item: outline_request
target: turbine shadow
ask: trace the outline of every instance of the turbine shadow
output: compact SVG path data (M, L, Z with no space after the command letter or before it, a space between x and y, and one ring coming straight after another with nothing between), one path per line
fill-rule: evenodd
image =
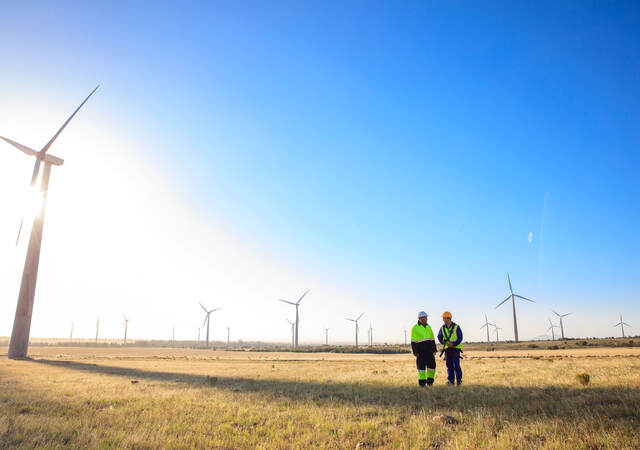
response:
M43 359L31 359L30 362L75 370L150 381L177 382L200 388L261 395L275 401L286 400L296 402L312 401L319 406L379 406L404 409L409 412L444 410L466 414L481 411L502 417L552 417L572 419L584 419L585 406L596 417L640 421L640 389L627 387L566 387L562 386L540 387L520 387L477 385L466 385L461 388L439 385L426 390L413 386L396 386L377 382L324 382L320 380L296 380L218 376L145 370L141 369L83 363L74 361L58 361Z

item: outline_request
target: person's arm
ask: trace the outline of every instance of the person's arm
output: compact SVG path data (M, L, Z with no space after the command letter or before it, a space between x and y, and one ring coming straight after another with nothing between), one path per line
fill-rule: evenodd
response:
M441 344L444 344L443 337L442 328L440 328L437 336L438 340Z
M418 343L416 342L417 338L415 335L414 330L414 328L412 328L411 333L411 346L413 355L416 356L418 355L417 349Z

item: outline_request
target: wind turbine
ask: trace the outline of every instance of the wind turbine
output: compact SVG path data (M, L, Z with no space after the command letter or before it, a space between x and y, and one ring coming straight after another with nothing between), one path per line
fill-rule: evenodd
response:
M369 334L369 346L373 346L373 330L371 322L370 321Z
M42 201L39 213L34 216L22 277L18 300L8 354L8 358L21 358L27 355L39 261L48 187L52 165L62 165L65 160L46 153L53 143L68 124L96 90L100 87L98 85L85 99L44 147L39 151L34 150L29 147L0 136L1 139L25 153L36 158L30 185L34 190L39 173L40 164L44 162L44 168L40 182L40 190ZM22 227L23 218L20 225L16 246L19 239Z
M359 319L363 316L364 313L360 314L356 319L344 318L347 320L351 321L355 323L355 345L357 348L358 344L358 335L359 327L358 323Z
M512 304L514 331L515 342L519 342L517 324L515 304L515 297L535 303L534 301L522 296L513 293L512 287L509 275L507 272L510 295L504 300L497 305L494 309L496 309L511 298Z
M69 340L71 341L73 337L73 332L74 324L72 321L71 326L70 336Z
M198 328L198 336L197 341L199 344L200 340L200 332L201 328L199 326Z
M100 321L99 320L99 316L97 319L96 326L96 331L95 342L97 345L98 341L99 325Z
M325 328L325 345L329 346L328 345L328 334L329 328Z
M307 294L309 291L308 289L299 299L296 303L293 302L281 299L279 300L281 301L295 306L296 310L295 330L294 343L294 347L297 347L299 342L298 338L299 336L298 331L299 333L299 319L298 308L301 301Z
M621 327L622 335L623 338L625 338L624 327L625 325L629 327L631 327L632 326L624 322L623 321L621 313L620 314L620 321L618 324L614 325L614 327L619 326Z
M175 342L175 324L173 324L172 335L172 344L176 343Z
M550 330L552 334L552 340L555 341L555 337L554 328L561 328L558 326L554 325L551 321L551 319L549 319L549 321L550 327L546 330L548 331Z
M406 347L407 343L407 331L408 330L404 329L404 344Z
M123 315L124 319L124 345L126 345L127 335L128 329L128 325L129 319L125 318L127 317Z
M229 326L225 327L227 328L227 346L229 346L230 340L230 328Z
M203 323L203 328L206 322L207 327L206 338L206 344L207 348L209 345L210 323L210 315L214 312L219 310L223 308L222 307L216 308L209 310L208 310L199 302L200 305L205 312L207 314Z
M551 311L559 317L559 318L561 333L562 339L564 340L565 338L563 326L563 317L565 317L573 313L560 314L553 310Z
M494 332L496 336L496 342L499 342L499 337L498 330L502 330L503 328L496 326L498 325L493 325L494 327Z
M480 327L480 329L485 328L486 328L487 336L487 342L490 342L489 327L490 326L495 326L495 324L491 323L488 322L486 314L485 315L485 323L484 325Z
M293 322L288 319L285 320L291 325L291 334L292 344L292 348L295 348L295 326L296 322Z

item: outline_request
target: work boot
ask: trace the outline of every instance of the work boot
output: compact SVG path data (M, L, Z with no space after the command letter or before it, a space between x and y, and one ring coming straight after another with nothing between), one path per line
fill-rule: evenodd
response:
M420 387L425 387L426 385L426 380L419 380L418 382Z
M455 385L453 384L455 383L449 380L447 381L447 385L451 386Z
M455 383L459 386L462 385L462 381L461 380L457 380L457 383Z
M434 381L434 379L433 378L429 378L425 381L427 382L427 386L431 387L433 385Z

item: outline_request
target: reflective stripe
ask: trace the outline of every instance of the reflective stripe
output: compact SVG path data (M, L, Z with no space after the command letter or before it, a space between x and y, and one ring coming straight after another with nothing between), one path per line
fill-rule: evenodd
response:
M427 378L429 378L433 379L435 376L435 369L427 369L427 373L426 374Z
M424 371L419 371L418 374L418 379L420 380L424 380L428 377L427 376Z
M425 370L422 370L418 369L418 372L425 372Z

